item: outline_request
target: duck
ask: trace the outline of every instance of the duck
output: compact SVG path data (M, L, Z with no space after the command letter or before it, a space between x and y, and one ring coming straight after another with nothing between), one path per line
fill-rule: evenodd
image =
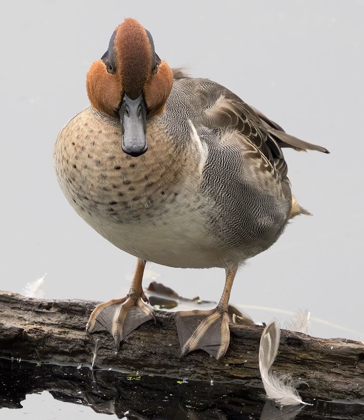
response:
M107 331L112 335L117 350L128 335L142 324L155 319L153 308L149 304L142 285L144 270L147 262L178 268L221 268L225 270L225 283L220 301L213 310L176 311L175 317L182 357L199 348L219 360L229 349L230 338L228 306L233 283L239 267L248 259L270 248L279 238L292 218L301 214L309 214L292 195L283 148L290 148L300 151L312 150L328 153L326 148L309 143L287 133L276 123L223 86L208 79L190 77L180 69L173 69L157 55L152 34L134 19L128 17L113 32L106 53L91 65L86 77L86 86L90 105L69 121L58 134L54 150L54 165L60 187L71 206L90 226L119 249L136 257L136 269L127 296L99 304L91 314L86 328L89 333Z

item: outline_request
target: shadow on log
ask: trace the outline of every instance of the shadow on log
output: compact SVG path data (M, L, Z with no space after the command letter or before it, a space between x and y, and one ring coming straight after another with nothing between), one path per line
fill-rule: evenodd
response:
M156 310L156 321L145 324L127 338L118 354L114 353L113 341L110 335L101 333L89 335L84 330L89 316L97 302L74 300L45 300L29 298L9 292L0 292L0 357L28 360L42 363L42 369L47 369L44 363L73 366L76 375L78 365L90 366L97 341L98 349L94 365L105 370L94 372L99 384L106 380L109 369L143 373L143 386L154 392L164 383L168 382L170 389L175 388L176 395L180 395L181 381L205 381L196 385L198 390L206 389L207 396L222 390L219 396L220 400L228 393L247 399L238 393L247 392L260 402L259 412L264 404L264 392L258 368L258 350L262 327L231 324L231 345L225 357L219 362L199 350L180 360L180 349L173 314ZM342 399L353 402L363 413L364 387L364 343L349 340L314 338L303 334L282 330L279 353L273 368L278 372L288 374L300 382L298 389L304 401L319 399L329 400ZM147 375L164 376L170 378L161 380ZM335 418L357 418L352 416ZM123 392L128 386L123 384ZM204 396L198 396L203 402ZM80 368L79 373L86 371ZM209 385L212 380L215 386ZM62 395L66 398L66 390ZM306 418L299 414L298 418Z

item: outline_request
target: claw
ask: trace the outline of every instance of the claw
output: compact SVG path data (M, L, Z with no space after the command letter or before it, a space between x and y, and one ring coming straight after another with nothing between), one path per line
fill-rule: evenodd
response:
M145 294L144 291L143 291L141 296L144 302L149 303L149 300Z

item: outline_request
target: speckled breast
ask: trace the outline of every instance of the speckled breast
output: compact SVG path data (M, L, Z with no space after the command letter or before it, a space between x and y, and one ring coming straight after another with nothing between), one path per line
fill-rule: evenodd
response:
M199 261L195 249L210 249L213 243L213 238L209 237L203 218L204 208L212 206L198 191L200 181L197 165L192 156L185 153L174 142L166 140L166 134L157 123L148 124L148 150L144 155L134 158L124 153L121 148L121 128L118 122L104 116L90 107L79 114L68 123L59 134L55 147L54 159L57 176L63 192L72 206L82 218L104 237L123 250L144 259L167 265L178 266L214 266L213 262L207 263L201 255Z
M77 206L79 211L91 215L109 216L110 220L117 221L121 223L140 218L141 214L155 203L162 204L167 201L172 202L178 194L177 192L171 195L170 191L175 187L182 175L180 163L173 159L173 148L171 143L167 143L170 150L166 150L166 144L162 142L156 126L148 128L148 141L149 149L147 153L137 158L132 157L124 153L121 148L121 141L122 137L120 124L90 108L88 108L73 119L64 127L57 140L55 148L55 165L57 174L63 190Z

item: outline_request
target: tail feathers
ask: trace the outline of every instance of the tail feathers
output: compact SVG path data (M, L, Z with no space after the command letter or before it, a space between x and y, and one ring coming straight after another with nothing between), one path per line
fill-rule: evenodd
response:
M300 206L297 201L296 197L292 195L292 205L290 214L289 219L291 219L294 217L302 214L312 216L312 213Z

